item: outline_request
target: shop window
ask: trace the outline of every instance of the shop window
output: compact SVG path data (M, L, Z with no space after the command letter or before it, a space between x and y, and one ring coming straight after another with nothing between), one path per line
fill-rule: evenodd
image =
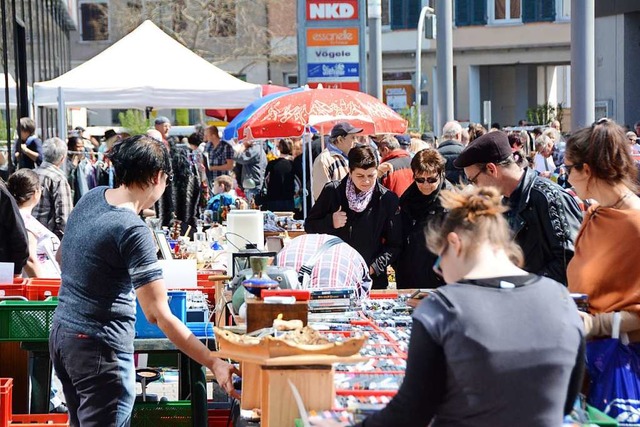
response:
M109 6L107 1L95 1L81 1L79 6L80 8L80 23L81 37L82 41L109 41Z

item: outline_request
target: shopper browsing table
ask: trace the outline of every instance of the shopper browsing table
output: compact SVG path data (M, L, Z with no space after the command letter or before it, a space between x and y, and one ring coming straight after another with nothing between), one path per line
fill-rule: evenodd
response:
M640 239L640 199L636 196L637 190L636 178L637 170L630 152L627 138L622 128L613 121L602 119L592 126L577 131L568 139L565 155L565 167L569 176L568 180L580 198L594 200L586 215L576 241L575 255L567 269L569 289L573 292L583 293L589 295L589 309L591 316L584 314L586 337L610 336L613 312L622 311L621 331L628 332L631 342L640 342L640 264L633 254L633 249Z
M378 162L371 146L356 146L348 152L349 174L341 181L331 181L325 185L317 201L313 206L305 222L305 232L310 233L330 234L339 237L359 252L369 266L369 272L373 279L373 289L385 289L388 284L386 269L395 259L402 245L402 235L397 196L377 182L377 170Z
M109 154L119 187L113 189L98 187L84 196L71 213L60 251L61 255L62 281L49 344L52 361L62 384L72 426L123 426L129 424L135 396L135 377L133 355L135 312L134 292L148 320L159 327L177 348L197 362L211 369L222 387L229 393L237 397L232 384L232 374L239 372L231 365L211 356L211 352L170 312L161 269L157 261L155 245L150 232L138 215L143 208L153 205L162 195L172 175L170 154L163 143L146 136L136 136L116 143Z
M430 250L440 255L434 269L441 271L447 284L425 299L415 310L405 376L398 393L386 408L368 418L362 423L362 427L426 427L463 426L488 427L516 425L520 427L546 427L562 425L564 415L570 412L581 385L584 362L584 342L581 322L575 305L564 285L547 278L528 273L516 265L522 263L522 252L511 239L499 193L495 188L474 188L469 186L460 192L442 191L442 206L450 211L440 228L430 230L427 241Z

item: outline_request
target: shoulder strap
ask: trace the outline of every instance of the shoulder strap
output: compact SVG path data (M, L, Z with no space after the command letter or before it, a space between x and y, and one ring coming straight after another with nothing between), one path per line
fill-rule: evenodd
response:
M338 237L332 237L323 244L312 257L308 259L306 263L302 265L298 273L298 279L301 284L303 283L304 277L306 275L310 277L312 272L315 265L323 254L330 248L338 244L343 243L343 240Z

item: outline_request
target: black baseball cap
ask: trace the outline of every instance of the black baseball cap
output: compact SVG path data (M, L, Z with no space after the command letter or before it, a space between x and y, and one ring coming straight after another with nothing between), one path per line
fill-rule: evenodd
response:
M331 138L336 138L339 136L345 136L349 134L355 134L360 133L364 130L361 128L357 128L353 126L347 122L340 122L335 125L332 129L330 134Z
M499 163L505 160L512 155L512 150L506 133L499 131L492 131L474 140L464 149L453 163L455 167L461 169L475 164L484 163Z

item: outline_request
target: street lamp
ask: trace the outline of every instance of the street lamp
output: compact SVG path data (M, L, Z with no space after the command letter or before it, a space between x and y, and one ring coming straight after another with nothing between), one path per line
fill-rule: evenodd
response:
M416 55L415 53L416 63L415 79L416 83L415 87L416 91L416 108L418 132L421 132L421 66L422 39L424 38L424 23L427 13L434 14L434 9L425 5L421 10L418 23L417 34Z

